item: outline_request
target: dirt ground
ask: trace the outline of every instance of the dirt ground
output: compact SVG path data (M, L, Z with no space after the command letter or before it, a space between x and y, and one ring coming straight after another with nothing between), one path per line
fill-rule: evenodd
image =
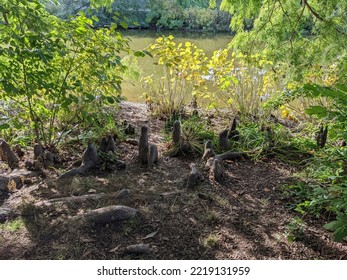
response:
M223 162L226 175L220 184L209 178L208 172L204 172L204 181L194 189L187 188L184 179L189 173L192 159L180 157L168 157L164 155L165 147L162 121L149 119L145 105L123 102L119 117L120 121L125 119L137 128L144 124L149 127L150 142L158 145L160 154L160 163L152 168L142 167L137 161L137 146L135 141L124 141L117 144L117 152L120 158L126 162L127 167L123 170L92 172L89 176L78 177L65 181L55 179L60 170L50 170L45 178L37 177L27 180L22 188L11 193L1 193L0 198L0 208L11 209L12 214L6 222L0 223L0 259L197 259L347 259L347 241L339 243L332 241L332 234L321 227L325 221L307 216L303 217L292 209L291 198L286 195L282 186L293 182L293 168L275 159L270 159L256 162L249 160ZM136 217L121 223L112 223L105 225L86 224L71 217L108 205L124 205L137 209ZM85 195L103 193L103 198L45 207L33 207L34 203L55 198ZM147 254L127 254L126 246L143 243L150 245ZM117 197L118 192L125 189L129 190L125 197ZM195 160L199 167L203 167L199 160ZM71 162L62 160L67 167Z

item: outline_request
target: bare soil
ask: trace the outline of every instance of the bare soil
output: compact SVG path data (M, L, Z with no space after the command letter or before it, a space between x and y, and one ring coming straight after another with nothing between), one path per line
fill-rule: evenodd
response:
M127 168L123 170L93 172L87 176L75 177L70 180L60 181L56 179L63 169L51 169L46 171L45 175L27 179L23 187L11 193L1 193L0 198L0 208L7 208L14 212L5 223L0 224L0 259L211 259L347 259L347 242L336 243L332 239L332 234L321 227L326 221L308 216L302 217L292 209L291 198L285 195L283 185L293 183L293 168L274 158L256 162L249 160L223 162L227 176L220 183L214 182L204 170L204 181L194 189L187 189L184 179L190 171L189 166L193 159L181 157L168 157L163 154L167 150L162 131L164 122L148 117L146 105L123 102L119 115L119 120L126 120L137 128L145 124L149 126L150 142L158 145L160 153L160 163L152 168L143 167L137 161L137 145L132 141L117 142L118 157L126 162ZM103 225L86 224L70 217L109 205L125 205L139 210L137 215L128 221ZM54 198L75 196L104 193L104 198L44 207L34 207L33 203ZM130 254L125 250L128 245L147 243L150 249L150 254ZM62 156L64 169L70 166L75 157ZM128 196L116 198L118 192L124 189L131 190ZM194 161L202 167L198 159ZM3 172L7 171L2 163ZM77 157L82 153L82 146Z

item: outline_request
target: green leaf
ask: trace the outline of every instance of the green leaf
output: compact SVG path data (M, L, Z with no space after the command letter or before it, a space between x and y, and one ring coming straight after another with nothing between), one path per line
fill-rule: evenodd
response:
M134 55L137 57L145 57L145 55L146 55L144 51L138 51L134 52Z
M77 33L81 34L86 32L86 28L84 27L78 27L76 30Z
M336 241L342 241L347 235L347 215L345 214L341 214L337 216L337 220L324 225L324 228L331 231L334 231L334 234L333 234L335 242Z
M121 20L120 24L124 29L128 29L128 24L126 22L122 21Z
M334 241L342 241L347 235L347 225L343 225L345 226L342 226L335 230L334 235L333 233Z
M305 112L309 115L315 115L319 118L323 118L327 116L328 115L327 108L322 106L311 106L311 107L305 110Z
M329 223L328 223L324 225L324 228L331 231L335 231L336 230L343 225L340 221L334 221Z
M114 104L115 102L114 98L110 96L107 96L106 99L110 104Z
M92 18L95 22L99 22L99 18L97 16L93 15Z
M0 125L0 130L2 130L10 128L10 125L6 123Z

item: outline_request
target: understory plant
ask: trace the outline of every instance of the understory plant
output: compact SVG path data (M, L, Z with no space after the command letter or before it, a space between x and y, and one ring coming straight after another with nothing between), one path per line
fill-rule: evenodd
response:
M210 107L218 107L223 106L229 108L234 114L238 113L244 116L246 115L256 117L264 115L264 111L262 104L268 99L276 95L280 90L282 86L278 78L278 74L272 68L273 62L267 58L266 50L260 53L249 55L245 55L241 53L237 54L226 49L215 51L208 64L209 72L208 80L213 84L212 90L204 93L203 97L209 100Z
M167 37L159 37L154 43L149 46L149 50L151 54L156 60L153 68L160 68L160 72L154 69L153 74L142 79L142 82L147 91L144 95L149 106L156 115L169 116L182 112L183 108L191 102L205 87L205 81L202 76L207 70L206 64L207 60L205 53L194 44L189 42L179 43L174 42L174 37L171 35ZM162 75L157 73L163 73Z
M33 138L47 146L55 146L60 139L62 134L81 122L98 125L95 115L102 104L114 104L120 99L122 75L126 69L121 60L121 54L130 52L127 40L112 26L107 29L94 29L92 25L99 20L95 17L89 17L82 12L68 20L62 20L48 13L40 1L14 0L8 0L1 6L0 19L4 24L0 25L1 50L0 55L0 93L2 100L2 107L1 112L2 118L1 129L29 128L33 133Z
M204 149L204 144L207 140L211 140L214 142L214 146L217 147L217 142L216 135L211 127L202 118L197 115L193 115L185 118L179 117L174 117L166 120L165 131L167 133L170 144L168 154L173 155L181 154L181 153L189 155L198 156L202 156ZM172 132L173 124L175 120L181 120L181 141L178 143L171 143L171 136Z

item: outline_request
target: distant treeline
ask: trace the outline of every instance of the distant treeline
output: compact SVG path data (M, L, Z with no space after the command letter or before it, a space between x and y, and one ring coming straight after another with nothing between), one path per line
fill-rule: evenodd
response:
M115 0L110 11L104 8L92 13L99 18L98 26L106 26L115 23L126 22L129 28L169 29L196 31L204 31L208 32L212 31L231 31L229 26L231 18L230 14L219 10L219 6L221 1L217 1L217 8L213 9L209 8L209 0ZM74 1L68 0L60 0L58 4L50 2L46 4L49 11L54 14L62 18L67 18L72 15L74 15L80 11L87 12L91 6L88 0L78 0Z

